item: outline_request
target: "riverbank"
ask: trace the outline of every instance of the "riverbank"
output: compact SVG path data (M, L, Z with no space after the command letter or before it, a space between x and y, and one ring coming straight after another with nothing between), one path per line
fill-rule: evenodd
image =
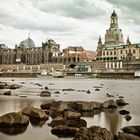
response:
M70 75L71 74L66 74L63 76L60 77L62 78L105 78L112 79L110 78L115 79L133 79L135 78L134 73L135 72L121 72L117 71L119 72L106 72L90 73L78 73ZM37 72L31 73L33 72L2 72L1 74L0 72L0 77L18 77L29 78L44 77L51 77L51 75L41 75L41 73Z
M45 78L7 78L3 77L5 78L0 78L0 81L6 82L9 84L14 84L21 85L21 88L16 89L11 91L11 96L2 95L9 89L1 89L0 92L1 93L0 98L0 116L10 112L18 112L28 106L39 108L41 104L45 101L51 100L62 101L62 102L67 101L79 101L92 102L94 101L99 102L103 102L111 99L116 101L120 96L124 97L123 99L130 104L122 108L118 108L118 111L112 111L110 110L106 111L102 111L99 113L91 113L91 112L83 114L82 119L86 120L88 127L95 125L106 128L113 133L117 133L122 128L129 125L138 125L140 121L139 119L140 113L139 105L140 106L139 96L140 86L139 88L140 80L120 80L98 79L78 79L52 78L49 79ZM51 117L44 123L40 124L40 126L29 123L29 125L25 132L12 136L12 137L6 134L0 133L0 139L7 140L13 140L11 139L18 140L22 140L26 139L37 140L37 139L44 140L47 138L51 140L57 140L61 139L51 134L51 127L47 124L52 122L52 118ZM119 114L119 110L124 109L129 111L132 118L129 122L124 117L124 116ZM48 89L51 93L51 97L39 97L40 93L46 88L44 87L48 87ZM66 140L72 140L72 138L60 138ZM67 88L70 91L66 91ZM86 92L89 90L91 92Z

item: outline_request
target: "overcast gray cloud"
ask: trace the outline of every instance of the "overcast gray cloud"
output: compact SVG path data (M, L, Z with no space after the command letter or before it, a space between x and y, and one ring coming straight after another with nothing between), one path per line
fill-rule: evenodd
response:
M36 46L40 46L42 41L43 41L47 38L52 38L57 42L61 44L61 49L62 49L71 45L76 45L83 46L85 49L96 50L97 43L99 34L104 38L105 32L109 27L110 23L110 16L114 7L119 17L119 25L123 32L126 40L126 36L129 35L132 42L139 42L140 34L139 36L140 28L140 16L139 18L140 8L139 10L140 0L135 0L131 1L129 0L125 1L119 0L0 0L0 43L4 43L9 46L14 47L14 45L27 38L28 32L31 32L31 37L35 42Z
M140 13L140 1L138 0L106 0L109 2L114 5L116 5L116 7L120 8L123 14L124 18L128 19L131 20L129 19L133 20L134 24L138 24L139 26L140 22L140 16L138 16Z
M54 13L58 15L66 16L80 19L82 18L83 19L88 18L92 18L96 16L98 16L102 14L103 14L103 10L97 8L91 0L61 0L61 3L60 0L53 0L53 2L50 1L52 0L43 1L45 0L38 0L37 2L34 0L32 0L33 5L37 8L38 8L43 11L49 13Z

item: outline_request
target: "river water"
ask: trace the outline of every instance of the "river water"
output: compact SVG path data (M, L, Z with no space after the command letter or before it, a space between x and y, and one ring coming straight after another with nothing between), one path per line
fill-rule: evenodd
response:
M124 109L129 110L132 117L131 121L126 121L123 116L118 113L118 110L123 109L119 108L115 111L110 111L102 112L99 114L92 115L89 117L82 117L87 121L88 127L94 125L98 125L106 128L114 133L116 133L121 130L122 127L130 125L140 125L140 79L134 80L120 80L96 79L87 79L81 78L75 79L71 78L49 78L43 77L45 78L0 78L0 81L4 81L10 84L19 84L23 86L20 89L12 90L12 96L5 96L1 94L8 89L0 90L0 116L10 112L17 111L15 112L21 111L24 107L31 106L40 108L40 104L47 100L53 99L57 100L70 101L97 101L102 102L110 99L114 99L114 100L118 99L118 96L124 96L124 100L130 104L128 105L122 108ZM47 122L43 124L43 123L38 126L33 125L29 124L29 126L22 133L15 135L11 135L0 132L0 140L23 140L27 139L32 140L72 140L72 138L59 138L56 136L51 134L51 128L47 124L51 121L51 117ZM40 97L39 94L43 90L46 85L52 93L52 97ZM67 88L72 88L76 91L61 91ZM101 87L99 92L94 90L96 86ZM92 94L87 94L84 90L90 90ZM107 97L106 94L108 93L115 96L113 97ZM55 91L60 91L60 94L54 94ZM43 85L39 87L36 83Z

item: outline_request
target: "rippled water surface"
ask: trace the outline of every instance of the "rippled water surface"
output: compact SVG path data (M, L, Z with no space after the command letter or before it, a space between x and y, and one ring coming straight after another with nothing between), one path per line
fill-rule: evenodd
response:
M102 112L99 114L92 115L92 113L90 117L82 117L87 120L88 126L97 125L101 125L99 126L105 127L109 130L115 133L125 126L130 125L136 125L140 124L140 81L139 79L135 80L115 80L93 79L69 79L61 78L63 79L47 78L46 77L42 78L0 78L0 81L4 81L10 84L19 84L23 86L20 89L12 90L12 96L5 96L1 94L8 89L0 90L0 115L11 112L16 111L21 111L24 107L31 106L40 108L40 104L47 100L51 99L67 101L97 101L102 102L111 99L117 100L119 95L124 96L124 100L130 104L124 107L123 109L129 110L132 118L128 123L124 118L124 117L119 114L117 110L115 111L110 111ZM46 123L42 123L37 126L31 124L25 129L21 130L22 133L15 135L10 135L0 132L0 140L23 140L27 139L32 140L59 140L59 138L51 134L51 128L47 125L51 120L50 118ZM39 94L43 90L46 85L52 93L52 97L40 97ZM72 88L76 91L61 91L65 88ZM101 86L100 91L95 91L95 86ZM81 90L90 90L91 92L89 95ZM107 97L106 94L108 93L115 96L113 97ZM54 94L55 91L60 91L60 94ZM36 85L37 82L43 86ZM66 140L72 140L72 138L68 138ZM62 138L60 140L65 140L66 138ZM122 108L118 108L119 111ZM14 79L14 81L11 80Z

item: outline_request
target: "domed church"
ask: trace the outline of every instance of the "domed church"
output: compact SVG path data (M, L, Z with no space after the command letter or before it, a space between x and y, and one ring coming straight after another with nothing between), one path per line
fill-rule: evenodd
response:
M30 37L29 35L28 38L20 43L19 45L20 47L31 48L35 48L35 43L34 42Z
M106 29L105 40L105 45L113 45L124 44L123 38L123 34L122 31L118 26L118 17L115 11L115 9L111 15L111 20L110 27L107 31Z
M97 56L96 60L101 61L108 61L125 60L131 60L140 59L140 43L135 44L131 44L130 40L128 35L126 43L124 43L122 30L119 28L118 23L118 17L115 11L116 10L114 10L110 17L110 25L109 29L106 30L105 38L105 42L103 44L102 41L101 36L99 36L97 50Z
M53 40L51 39L47 40L44 44L43 42L41 47L35 47L35 44L33 40L32 40L29 35L28 38L25 40L20 42L20 44L15 46L15 49L13 49L3 46L5 45L0 44L0 64L33 64L50 63L53 61L52 57L57 56L61 54L60 49L60 45Z

